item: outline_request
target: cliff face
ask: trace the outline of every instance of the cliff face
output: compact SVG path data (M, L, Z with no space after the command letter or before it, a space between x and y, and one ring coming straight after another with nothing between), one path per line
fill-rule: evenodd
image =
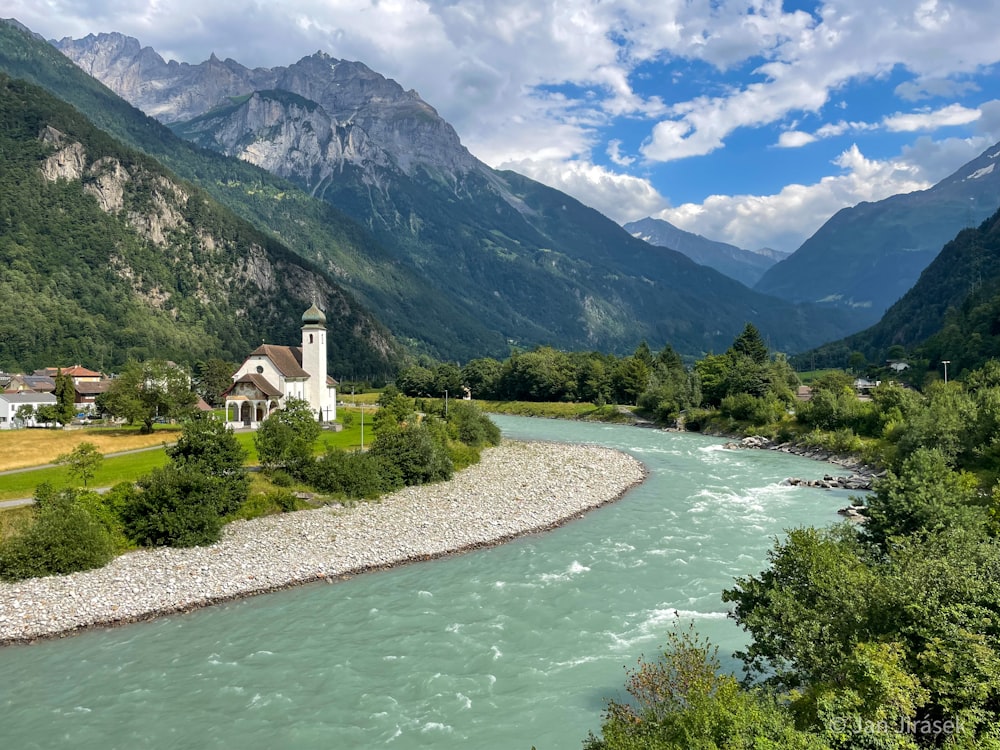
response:
M165 122L189 119L225 102L231 97L274 86L275 72L264 69L251 70L231 60L221 61L213 55L209 60L197 65L166 61L150 47L142 47L137 39L117 33L104 33L75 40L67 37L54 44L86 72L151 116Z

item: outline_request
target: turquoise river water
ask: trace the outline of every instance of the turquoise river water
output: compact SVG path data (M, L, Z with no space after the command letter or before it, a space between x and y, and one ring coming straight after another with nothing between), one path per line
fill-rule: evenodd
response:
M761 571L774 538L791 526L833 523L848 494L779 485L787 477L819 478L829 467L802 458L764 451L725 451L715 438L618 426L497 417L506 436L604 444L625 450L643 460L651 473L647 481L619 501L560 528L494 548L362 576L335 584L313 584L133 626L87 632L70 638L0 649L0 747L13 749L206 748L511 748L547 750L580 747L589 729L598 730L606 698L621 696L626 671L641 655L654 656L668 629L692 622L727 655L744 643L744 635L728 617L719 593L738 576Z

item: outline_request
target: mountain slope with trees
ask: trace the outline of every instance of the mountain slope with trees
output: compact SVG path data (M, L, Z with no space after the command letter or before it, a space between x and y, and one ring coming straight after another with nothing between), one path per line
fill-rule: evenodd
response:
M906 293L944 245L963 228L974 226L995 212L1000 204L1000 169L995 168L1000 154L1000 144L996 144L946 178L927 190L893 196L874 203L865 202L838 212L788 258L768 270L755 287L759 291L794 301L810 301L836 308L848 307L859 310L868 326L879 320L883 312Z
M179 180L150 157L121 145L70 107L39 87L0 74L0 237L0 261L4 268L0 291L10 313L0 320L0 368L29 370L59 361L86 361L105 369L117 368L130 359L167 358L187 364L216 357L241 360L262 339L297 342L301 312L315 296L340 334L330 340L331 368L355 366L376 374L393 371L401 353L390 334L324 272L229 212L196 187Z
M903 349L928 362L934 370L943 359L951 360L953 375L979 367L988 359L1000 356L1000 211L977 227L963 230L942 248L937 257L923 272L914 287L887 311L880 322L866 330L799 356L795 361L820 366L846 366L853 352L860 352L868 362L880 362L887 358L892 348Z

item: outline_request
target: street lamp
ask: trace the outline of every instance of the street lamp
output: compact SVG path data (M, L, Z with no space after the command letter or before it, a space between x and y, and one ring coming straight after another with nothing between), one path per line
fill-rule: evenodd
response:
M944 365L944 383L947 384L948 380L948 365L952 362L949 360L942 360L942 364Z

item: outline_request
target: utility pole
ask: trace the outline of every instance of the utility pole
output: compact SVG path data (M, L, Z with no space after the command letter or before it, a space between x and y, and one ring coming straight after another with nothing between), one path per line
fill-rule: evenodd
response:
M949 360L942 360L942 364L944 365L944 383L947 384L948 380L948 366L951 361Z

